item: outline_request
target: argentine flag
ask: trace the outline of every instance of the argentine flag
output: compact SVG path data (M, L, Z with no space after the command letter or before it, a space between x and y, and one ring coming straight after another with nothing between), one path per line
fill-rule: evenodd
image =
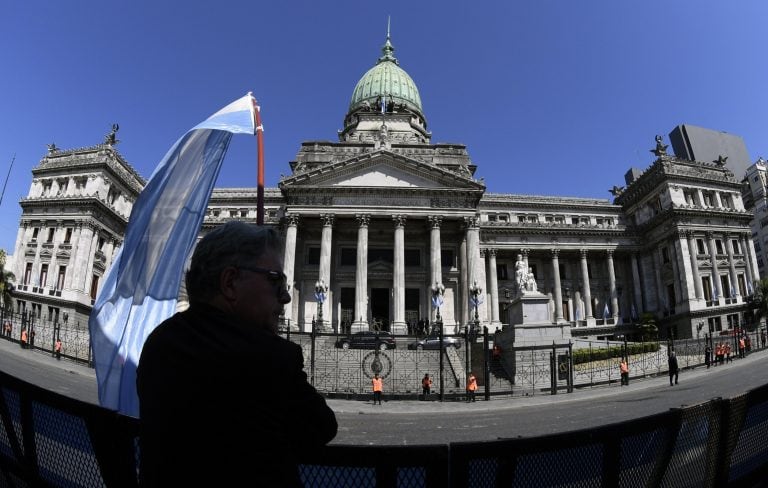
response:
M136 370L143 345L148 335L163 321L173 315L186 260L195 243L213 187L232 136L236 133L253 135L255 131L255 99L250 94L228 105L191 129L178 140L160 162L134 205L126 231L123 248L117 254L100 291L89 319L90 334L100 405L138 418L139 408L136 387Z

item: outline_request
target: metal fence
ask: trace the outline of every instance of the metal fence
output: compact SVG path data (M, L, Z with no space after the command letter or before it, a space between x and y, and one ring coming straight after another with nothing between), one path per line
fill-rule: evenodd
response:
M768 475L768 385L731 399L715 399L703 404L598 428L540 437L427 446L328 446L315 454L300 460L300 476L306 487L420 487L567 486L571 487L656 486L688 487L758 486ZM0 372L0 486L100 487L105 486L137 486L137 420L45 390Z

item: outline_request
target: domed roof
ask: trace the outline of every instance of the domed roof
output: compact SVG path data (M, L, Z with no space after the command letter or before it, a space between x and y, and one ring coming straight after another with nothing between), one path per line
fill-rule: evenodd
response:
M382 55L375 66L366 72L356 85L352 95L348 113L352 112L368 103L372 107L379 97L391 98L396 103L401 103L423 116L421 101L418 89L410 76L400 67L398 61L393 54L394 50L388 33L386 41L382 49Z

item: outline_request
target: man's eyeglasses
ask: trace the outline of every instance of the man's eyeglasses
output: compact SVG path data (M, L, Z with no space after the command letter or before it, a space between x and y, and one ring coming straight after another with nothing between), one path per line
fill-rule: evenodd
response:
M272 270L258 267L238 266L236 268L248 271L267 275L267 279L274 285L282 290L286 290L287 278L285 274L281 271Z

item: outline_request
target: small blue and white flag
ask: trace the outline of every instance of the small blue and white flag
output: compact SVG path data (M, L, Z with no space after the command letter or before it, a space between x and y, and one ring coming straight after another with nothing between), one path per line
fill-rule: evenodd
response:
M154 328L174 313L184 266L197 238L208 202L233 133L255 134L255 99L249 94L228 105L191 129L176 142L160 162L134 205L126 231L124 245L116 256L95 302L89 321L89 326L100 405L138 418L139 407L136 389L136 370L144 342Z
M577 305L576 304L575 311L575 320L578 321L580 320L580 315L581 317L580 311L580 307Z
M752 295L754 290L753 289L752 284L749 282L747 282L747 289L748 295Z
M604 319L608 319L610 316L610 311L607 303L606 302L604 309Z

